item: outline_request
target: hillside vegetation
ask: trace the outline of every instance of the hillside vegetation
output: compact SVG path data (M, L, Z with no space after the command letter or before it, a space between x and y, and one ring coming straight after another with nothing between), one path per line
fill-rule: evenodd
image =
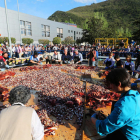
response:
M133 32L139 27L136 24L134 27L133 22L136 21L140 16L140 7L139 9L140 4L140 0L107 0L107 1L95 4L94 3L90 5L81 7L78 7L66 12L58 11L57 11L47 19L54 20L60 22L70 22L74 23L78 25L78 27L85 29L87 27L86 23L93 17L99 18L106 22L106 27L115 29L117 33L118 31L120 35L120 36L125 32L130 35L127 37L131 37Z

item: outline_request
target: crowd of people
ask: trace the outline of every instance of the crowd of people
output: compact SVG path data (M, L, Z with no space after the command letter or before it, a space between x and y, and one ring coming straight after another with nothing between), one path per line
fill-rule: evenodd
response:
M133 86L137 86L137 83L131 84L130 80L132 76L129 76L136 72L135 69L140 71L140 52L138 48L138 54L137 58L136 63L131 61L131 55L129 54L126 55L126 62L124 63L120 58L120 54L115 54L115 58L113 52L114 51L109 51L108 58L104 62L107 68L104 69L110 70L109 74L107 75L106 80L111 90L121 94L120 98L112 107L112 111L110 115L106 119L102 120L97 119L98 113L94 113L91 117L92 122L96 127L98 133L103 136L107 135L106 140L119 140L117 139L123 140L127 139L138 140L140 139L140 119L139 121L140 115L140 104L139 99L140 101L140 93L136 90L132 90ZM43 140L44 134L44 130L42 125L35 111L31 108L26 106L31 96L30 91L27 87L22 86L18 86L10 91L9 101L12 106L8 107L9 108L3 110L0 114L1 129L0 130L0 139L5 140L15 140L20 138L21 140L34 139ZM80 48L76 46L69 47L67 46L58 47L57 45L53 46L53 56L49 56L48 49L47 45L46 48L42 46L36 47L34 49L28 46L24 48L25 51L21 50L24 49L19 45L13 46L13 50L16 50L11 57L22 57L23 54L30 57L28 65L40 65L43 59L46 59L46 63L57 64L61 63L66 64L74 63L79 65L83 60L82 52L80 54L81 48L85 50L84 46ZM89 66L95 66L98 59L98 52L101 46L93 46L90 47L86 56L89 58ZM12 58L8 57L9 51L4 45L0 53L2 54L0 57L0 67L2 71L6 68L8 68L8 62L12 60ZM44 49L43 57L38 56L38 51L39 51ZM62 54L59 52L60 48L64 51ZM114 65L116 60L116 66Z
M76 46L68 45L56 45L58 44L52 45L41 45L43 44L37 45L22 45L18 44L16 45L12 45L12 56L9 57L13 57L19 58L24 57L30 57L34 52L35 51L42 54L46 51L47 52L53 52L55 48L56 49L62 54L63 53L65 48L67 48L69 52L74 52L75 49L82 53L84 59L88 58L86 57L89 51L90 51L95 47L98 52L98 55L101 56L108 56L109 54L109 52L113 52L114 55L117 54L121 56L121 57L125 57L128 53L129 54L133 57L137 57L138 51L140 50L140 46L138 45L132 40L130 44L126 47L124 41L123 43L123 39L118 46L114 46L108 45L108 46L100 44L101 43L90 45L74 45ZM10 47L6 45L3 44L0 48L1 51L8 52L8 55L10 55Z

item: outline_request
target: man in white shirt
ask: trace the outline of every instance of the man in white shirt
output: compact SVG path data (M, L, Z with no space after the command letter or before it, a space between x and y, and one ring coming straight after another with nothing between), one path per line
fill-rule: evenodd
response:
M0 140L40 140L44 140L44 126L42 125L40 120L35 110L30 107L26 107L26 105L31 97L31 94L29 88L24 86L18 86L14 88L10 91L9 103L10 101L11 106L1 111L0 116L1 127L0 128Z
M61 64L61 56L55 49L54 54L52 57L52 63L55 64L59 64L57 63Z

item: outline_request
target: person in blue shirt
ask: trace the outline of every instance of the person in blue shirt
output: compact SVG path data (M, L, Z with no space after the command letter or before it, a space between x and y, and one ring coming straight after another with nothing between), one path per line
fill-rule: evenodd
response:
M35 54L31 56L29 60L29 64L27 64L31 66L32 65L39 65L40 63L39 59L36 57L38 57L38 53L36 52L33 53Z
M83 57L81 53L80 54L76 48L75 51L75 52L73 56L73 60L75 64L81 64L82 60L83 62Z
M122 94L121 95L120 99L115 103L114 108L109 116L104 120L98 120L96 117L97 114L96 113L92 115L91 119L94 125L96 125L97 132L101 135L104 136L106 136L106 140L126 140L124 139L133 140L139 140L140 138L140 96L139 92L135 90L131 90L130 85L130 74L123 68L119 68L121 69L115 69L110 72L106 78L106 79L109 84L111 89L118 93Z
M64 55L63 53L62 58L63 64L70 64L71 59L72 59L70 55L68 53L68 49L64 49Z

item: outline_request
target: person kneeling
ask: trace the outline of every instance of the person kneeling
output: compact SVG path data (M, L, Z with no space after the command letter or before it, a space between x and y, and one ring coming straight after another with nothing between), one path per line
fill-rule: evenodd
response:
M75 54L74 52L73 58L74 64L81 64L83 60L83 57L81 53L80 54L76 48L75 50Z
M64 55L63 53L62 58L63 64L70 64L71 58L72 57L68 54L68 50L66 49L64 49Z
M136 140L140 139L140 114L140 108L139 110L140 102L140 95L138 91L132 90L131 91L130 84L130 74L123 68L119 68L121 69L115 69L113 70L107 75L106 80L108 82L111 89L112 90L116 92L121 94L121 96L120 98L115 104L110 115L104 120L99 120L96 118L97 114L96 113L92 115L91 119L94 125L96 125L96 127L97 131L100 135L105 136L107 135L106 140L128 140L126 139Z
M35 65L39 65L40 63L39 59L38 58L38 53L36 52L33 53L35 54L31 56L28 64L30 66Z
M33 108L29 107L26 106L28 102L31 97L30 89L28 87L22 86L17 86L10 91L9 102L11 105L11 106L7 108L2 110L0 114L0 120L1 124L0 125L2 129L0 131L0 140L44 140L44 126L42 125L40 120L36 112Z
M52 63L55 64L61 64L61 56L55 49L54 51L54 55L52 57Z

